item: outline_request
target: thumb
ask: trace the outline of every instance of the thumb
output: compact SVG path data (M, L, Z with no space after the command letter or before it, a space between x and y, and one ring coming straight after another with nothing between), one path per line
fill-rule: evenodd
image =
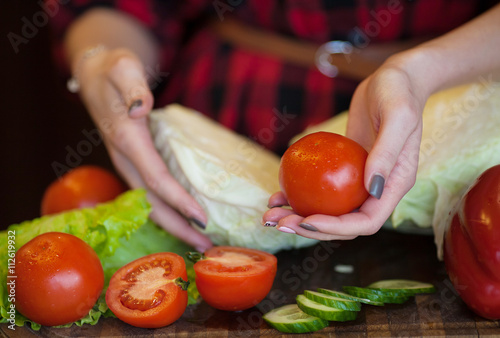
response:
M114 85L126 105L128 113L131 118L140 118L148 114L152 109L154 100L150 89L149 88L143 65L139 60L132 56L126 55L127 56L122 56L117 60L109 73L110 82Z

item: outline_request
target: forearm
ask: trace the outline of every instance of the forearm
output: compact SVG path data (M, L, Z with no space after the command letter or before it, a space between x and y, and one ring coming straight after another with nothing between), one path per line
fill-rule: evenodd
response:
M159 46L154 36L134 18L124 13L109 9L102 8L98 8L89 11L74 22L68 30L65 37L64 46L68 61L74 71L75 65L81 57L85 50L99 45L103 45L110 49L117 48L125 48L133 52L142 62L145 66L155 68L158 63Z
M424 90L428 95L445 88L476 80L481 76L492 78L496 81L500 80L500 33L500 4L466 24L438 38L434 39L406 52L401 53L388 60L388 63L404 69L413 78L418 78L419 85L427 87Z

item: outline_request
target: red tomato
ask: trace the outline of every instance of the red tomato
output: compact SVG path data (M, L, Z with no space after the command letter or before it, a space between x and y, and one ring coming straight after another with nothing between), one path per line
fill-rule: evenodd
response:
M78 167L70 171L49 185L44 194L41 206L41 214L45 215L57 213L68 210L87 207L92 207L99 203L110 201L126 190L125 185L112 173L102 168L95 166L86 165Z
M120 268L111 278L106 295L106 303L113 313L121 320L133 326L145 328L158 328L171 324L181 317L187 306L188 299L187 290L187 274L184 259L174 253L157 253L142 257Z
M194 268L196 275L196 285L203 300L216 309L231 311L245 310L258 304L264 299L271 289L277 270L277 260L275 256L258 250L244 248L220 246L211 248L203 254L207 257L195 263Z
M279 181L281 189L293 210L298 214L304 217L315 214L338 215L344 214L352 211L361 205L368 197L368 193L363 185L365 164L368 154L364 148L354 141L341 135L325 132L317 132L303 137L289 147L281 159L279 174Z
M500 319L500 164L490 168L480 175L464 194L453 213L446 234L444 242L444 260L449 277L464 302L474 311L485 318L494 319Z
M95 251L84 241L73 235L56 232L49 232L40 235L23 245L17 252L15 258L17 279L13 279L15 286L15 305L18 311L31 320L42 325L51 326L61 325L76 321L87 315L101 294L104 283L104 275L102 265Z

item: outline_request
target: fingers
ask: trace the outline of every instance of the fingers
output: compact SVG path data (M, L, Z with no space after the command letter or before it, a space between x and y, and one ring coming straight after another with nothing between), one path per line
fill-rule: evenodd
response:
M169 172L164 162L156 150L146 125L147 121L145 118L138 120L130 120L126 123L130 125L122 130L116 137L121 156L127 158L127 163L120 163L120 169L130 173L137 173L141 178L129 178L132 180L139 181L139 186L145 186L156 195L187 218L188 219L194 219L203 224L207 224L207 217L204 211L196 201L177 181Z
M415 116L415 112L409 111L407 107L400 107L395 109L390 113L386 113L384 120L381 124L378 136L370 152L366 162L365 173L365 186L373 197L380 198L384 182L388 179L396 164L403 165L409 169L416 168L418 162L418 140L417 144L409 138L419 139L417 134L422 129L416 126L420 123L408 120L416 120Z
M145 75L142 63L134 56L128 53L117 51L110 61L112 64L108 76L110 81L116 89L123 100L127 110L128 114L131 118L139 118L148 114L153 106L153 96L148 86L147 79Z
M378 72L359 86L353 98L351 106L347 132L347 136L357 141L370 152L366 162L364 180L366 189L376 198L380 198L385 185L392 174L396 166L404 166L407 171L406 177L410 178L416 171L417 166L422 124L421 113L423 108L411 90L411 86L406 75L400 71L392 69Z
M198 251L203 252L212 246L212 244L209 238L191 227L186 219L181 216L178 212L166 204L153 192L148 192L148 200L152 206L152 212L150 215L151 219L170 233L196 248ZM125 156L115 149L111 148L110 155L116 167L120 173L126 180L132 188L137 188L144 187L145 185L140 175L133 164Z
M314 215L305 218L295 214L292 210L277 208L270 209L264 214L263 219L264 225L269 226L274 226L277 230L288 233L300 235L304 237L320 240L349 240L361 235L372 235L378 231L390 215L397 202L391 194L387 193L380 200L370 197L360 209L359 211L346 214L340 216Z
M204 252L213 246L209 238L190 226L188 222L183 218L174 210L164 203L163 201L153 194L148 194L148 200L152 203L153 210L150 216L153 221L154 221L174 236L191 245L199 252Z
M271 195L268 202L268 207L276 207L288 205L288 202L283 192L279 191Z

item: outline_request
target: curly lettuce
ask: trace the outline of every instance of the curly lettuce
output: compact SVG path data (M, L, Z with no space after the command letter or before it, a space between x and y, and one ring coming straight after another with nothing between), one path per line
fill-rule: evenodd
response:
M151 209L146 197L145 190L140 189L126 192L110 202L98 205L94 208L80 209L43 217L9 226L5 231L0 232L0 256L4 263L0 265L0 323L22 326L29 322L32 329L38 330L41 326L17 312L14 314L8 299L7 281L8 269L7 260L10 249L8 239L14 240L16 251L23 245L33 238L42 233L55 231L69 233L81 238L93 248L99 257L103 266L105 277L105 286L101 295L95 305L84 318L64 326L89 324L95 325L103 315L105 317L114 316L105 303L105 294L109 280L116 270L133 260L152 253L169 251L177 253L182 256L191 248L147 219ZM191 303L197 299L198 295L195 284L193 282L188 291ZM194 271L190 262L186 261L190 280L194 281Z

